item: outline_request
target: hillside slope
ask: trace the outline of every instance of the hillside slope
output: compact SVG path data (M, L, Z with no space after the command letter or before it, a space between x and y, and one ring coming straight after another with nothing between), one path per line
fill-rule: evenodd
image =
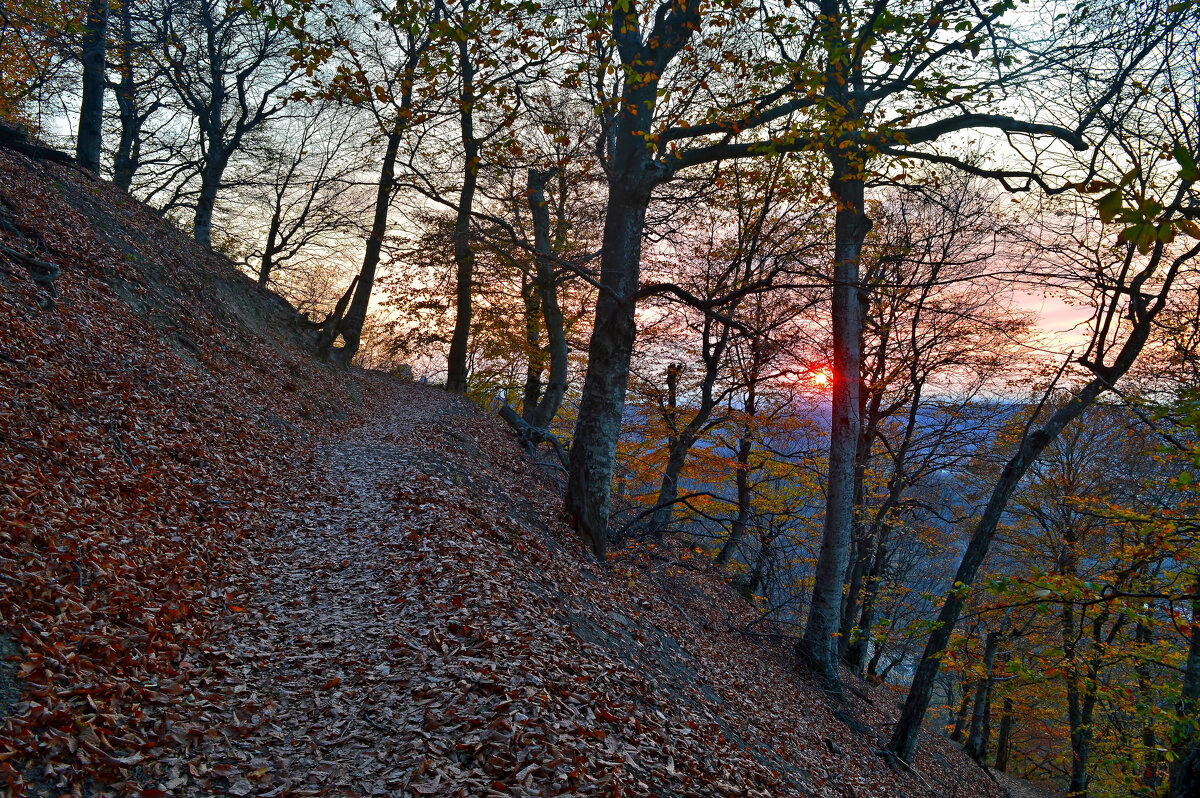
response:
M460 398L375 375L338 373L310 360L290 309L111 187L73 171L0 151L0 471L6 496L0 512L0 644L9 658L0 673L0 773L11 792L135 795L293 795L992 796L1000 790L940 737L927 741L914 773L893 773L878 756L893 697L839 706L799 675L784 646L745 631L753 611L699 560L626 550L605 567L592 562L558 516L557 497L498 420ZM59 267L55 297L30 277L50 271L30 260Z
M295 333L294 314L279 298L257 291L227 260L206 251L124 194L67 166L39 161L0 148L0 513L0 787L64 785L119 780L163 744L165 712L192 690L193 653L225 606L221 583L240 563L239 548L258 528L305 455L309 430L346 426L355 410L356 383L310 361Z
M229 640L212 653L230 662L221 681L230 700L212 708L207 722L230 731L172 760L162 786L194 794L332 795L957 796L1001 794L976 766L938 740L931 741L914 777L892 773L878 755L884 718L864 703L840 708L799 676L782 649L741 632L753 617L750 607L702 565L624 552L603 569L586 557L579 541L558 519L558 502L499 422L464 400L421 385L399 388L391 410L322 450L310 489L258 543L256 567L238 589L240 612L224 626Z

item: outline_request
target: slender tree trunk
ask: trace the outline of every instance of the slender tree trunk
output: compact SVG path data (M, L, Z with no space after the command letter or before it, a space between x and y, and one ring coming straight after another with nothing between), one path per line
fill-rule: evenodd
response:
M860 251L870 225L865 213L862 167L835 153L830 187L836 200L833 305L833 390L827 499L822 541L814 576L814 587L803 640L797 647L798 654L823 681L832 686L841 685L838 673L840 624L843 579L846 570L854 513L854 472L860 426L859 402L862 322L858 274Z
M987 750L984 736L990 693L993 681L992 670L999 644L1000 632L994 631L986 634L982 663L985 676L979 680L976 685L970 724L964 749L966 753L978 762L982 763L986 760Z
M327 325L318 342L318 348L322 355L348 365L357 352L370 300L374 279L387 229L390 202L395 183L395 168L401 136L401 122L399 119L388 138L377 187L373 218L353 296L346 316L337 323ZM334 348L339 335L343 341L343 349L335 356Z
M972 534L918 665L903 708L889 743L890 753L904 762L911 762L942 657L959 617L970 586L974 583L1008 502L1029 467L1062 430L1084 412L1106 388L1115 384L1130 368L1144 348L1156 316L1166 304L1166 294L1184 261L1177 257L1166 270L1157 297L1138 298L1130 312L1135 321L1125 341L1110 365L1092 364L1097 376L1090 380L1064 405L1054 412L1043 427L1024 436L1015 455L1006 464ZM1138 280L1144 279L1151 269L1161 265L1162 247L1160 243Z
M269 283L274 267L274 257L279 247L278 239L281 221L279 210L276 209L269 224L268 233L261 260L257 283L260 288L266 288Z
M877 611L878 597L888 559L888 542L892 525L885 520L874 537L873 553L870 567L864 581L862 592L861 610L857 625L857 636L846 653L846 664L862 677Z
M893 658L882 671L878 673L878 679L884 681L893 669L902 662L907 655L907 649L905 646L898 655ZM873 657L869 669L872 676L876 675L876 670L879 660L879 655Z
M138 111L134 68L132 18L131 3L127 1L120 6L120 80L115 91L121 129L113 164L113 184L125 192L129 190L140 162L141 128L144 120Z
M545 354L541 344L542 313L536 278L526 276L523 280L521 290L525 313L525 341L527 353L526 376L522 397L522 419L533 427L542 390L542 375L545 369Z
M946 595L935 626L929 637L889 744L890 751L904 762L911 762L943 654L949 642L967 596L966 587L974 583L1010 497L1029 467L1066 425L1083 413L1101 392L1102 384L1098 379L1090 382L1066 404L1054 413L1044 426L1026 436L1000 474L963 555L953 581L953 587Z
M656 531L665 529L670 522L674 509L673 503L679 494L678 481L690 449L709 420L715 408L714 390L723 360L724 351L729 331L723 328L717 340L710 343L713 321L706 318L703 328L703 343L705 370L702 380L700 402L693 417L689 421L670 442L668 459L665 465L657 500L658 508L653 516L652 525Z
M723 567L737 548L746 531L751 515L750 469L749 462L753 447L753 418L756 411L756 387L753 378L747 393L744 409L745 417L736 455L736 471L735 475L737 510L729 536L717 555L715 562L718 567Z
M971 712L975 690L975 683L964 681L962 685L963 694L955 718L955 722L949 738L955 742L963 742Z
M686 428L669 443L668 457L664 467L656 502L658 506L652 517L651 524L656 538L661 540L663 532L670 523L674 509L674 502L679 497L678 480L686 460L686 455L695 441Z
M360 277L356 274L343 294L336 303L333 309L321 325L323 335L332 329L331 337L336 338L337 334L350 302L354 294Z
M543 321L546 329L549 360L549 371L544 392L531 418L526 419L532 426L548 429L559 411L567 388L569 361L569 351L563 314L558 299L558 290L550 229L549 207L545 194L545 185L559 170L540 171L530 169L528 175L528 202L533 222L536 274L536 288ZM560 204L560 214L566 212ZM565 186L560 185L560 190L565 192Z
M766 578L773 554L772 547L774 536L764 534L761 539L759 549L755 560L755 564L750 574L747 585L747 590L750 596L756 596L765 585Z
M871 370L873 375L871 392L866 390L864 377L859 399L861 427L856 449L855 468L852 565L848 576L841 620L842 635L839 639L839 654L847 665L857 670L861 665L861 648L856 659L850 656L855 642L862 639L863 629L855 629L855 616L859 614L859 603L862 599L863 584L873 560L881 514L869 525L865 523L866 498L865 494L866 474L880 421L883 391L880 387L886 368L890 337L890 327L884 326L876 346ZM871 304L866 290L860 290L859 297L862 316L866 317ZM889 512L898 495L896 490L896 495L888 497L883 513ZM911 425L901 447L906 451L911 439ZM889 487L900 484L899 474L895 474ZM913 402L914 408L919 401L919 387L914 393ZM902 465L903 453L897 458L897 467Z
M227 97L226 76L223 72L224 60L221 55L221 47L218 41L217 22L213 17L214 4L204 1L200 5L206 38L210 72L208 104L199 120L203 157L200 192L195 209L194 222L194 239L205 246L211 246L212 220L215 204L229 156L226 139L226 130L223 122Z
M1013 720L1013 703L1011 699L1006 697L1003 701L1002 713L1000 719L994 768L1001 772L1007 772L1011 747L1011 739Z
M989 755L990 748L991 734L993 687L989 679L989 689L983 712L983 719L980 737L979 752L978 762L986 767Z
M879 664L882 660L884 646L877 645L870 658L867 664L866 671L868 676L881 679L886 677L886 671L881 675L878 669Z
M859 604L863 583L872 558L873 550L871 528L863 522L862 514L865 508L865 483L866 469L872 443L871 436L865 424L860 432L856 448L853 491L854 515L852 526L852 545L850 553L851 563L847 577L841 614L840 626L844 633L839 638L839 657L845 660L851 647L854 622L859 610ZM865 418L866 404L860 395L860 418Z
M76 160L84 168L99 175L101 158L104 96L107 81L105 72L108 14L108 0L89 0L82 44L82 97L77 138Z
M1141 735L1144 754L1143 772L1139 783L1144 787L1153 791L1159 787L1159 770L1161 759L1159 752L1151 710L1155 702L1150 671L1144 656L1139 656L1135 668L1137 675L1140 700L1139 713L1146 718ZM1135 631L1135 639L1142 650L1153 644L1153 634L1149 625L1138 621Z
M1067 793L1070 798L1086 798L1088 793L1089 775L1090 745L1092 737L1092 708L1094 704L1094 695L1081 695L1077 684L1071 684L1078 679L1069 677L1068 684L1070 739L1072 758Z
M1074 604L1065 601L1061 607L1060 626L1064 661L1069 663L1070 671L1067 675L1065 686L1067 701L1070 746L1072 757L1068 785L1068 795L1074 798L1086 798L1091 734L1089 712L1087 707L1090 690L1082 686L1093 675L1087 672L1080 674L1079 669L1084 666L1077 649L1079 630ZM1063 549L1059 559L1059 571L1065 578L1076 577L1075 536L1069 527L1064 534Z
M1173 757L1169 773L1169 795L1173 798L1193 798L1200 793L1200 714L1200 598L1194 598L1191 607L1192 612L1189 647L1177 708L1177 719L1173 733L1172 749ZM1200 597L1200 574L1196 574L1192 588L1193 594Z
M915 363L910 373L914 387L903 437L893 459L893 472L888 483L888 494L876 512L867 538L870 542L870 558L862 589L861 608L856 635L845 655L845 663L858 674L862 675L874 623L879 592L888 562L888 543L892 526L891 514L899 502L906 485L906 467L910 448L914 439L921 405L922 381L917 378ZM869 407L872 428L878 424L879 405L882 392L876 392Z
M461 139L464 157L463 183L460 191L454 231L454 255L456 266L456 318L448 355L447 390L456 393L466 393L468 380L467 367L469 338L471 329L474 257L474 248L471 241L471 216L477 184L480 146L474 135L474 67L469 54L469 43L464 35L458 43L461 79L460 116Z

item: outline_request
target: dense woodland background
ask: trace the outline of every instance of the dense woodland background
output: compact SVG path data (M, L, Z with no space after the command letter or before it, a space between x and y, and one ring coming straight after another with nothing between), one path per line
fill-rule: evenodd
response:
M501 411L531 455L560 477L567 517L599 559L615 547L690 547L712 560L836 695L865 677L897 684L906 698L885 753L902 768L926 734L947 734L982 764L1059 784L1071 796L1196 796L1200 782L1200 493L1200 400L1199 7L1193 2L854 0L584 3L416 0L402 3L188 0L4 0L0 8L0 110L6 147L44 156L57 147L236 263L303 313L313 352L327 360L435 382ZM9 261L53 286L54 273L37 253L2 249Z

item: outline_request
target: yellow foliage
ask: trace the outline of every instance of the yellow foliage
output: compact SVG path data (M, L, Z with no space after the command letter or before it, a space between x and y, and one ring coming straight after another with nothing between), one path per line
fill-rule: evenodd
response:
M44 89L69 33L76 27L81 15L81 7L74 3L45 0L0 0L0 118L30 125L29 100L40 89Z

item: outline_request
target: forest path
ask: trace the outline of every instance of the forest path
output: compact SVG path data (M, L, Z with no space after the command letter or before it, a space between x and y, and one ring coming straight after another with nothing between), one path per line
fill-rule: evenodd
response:
M216 726L223 731L188 762L178 762L168 785L198 795L369 795L487 793L494 780L473 756L489 737L510 737L523 716L508 693L532 694L538 682L536 657L555 637L544 630L535 641L529 616L513 606L496 567L503 541L484 533L513 526L513 520L492 492L476 484L459 461L479 459L479 443L462 427L470 412L463 401L414 386L401 390L401 401L394 411L320 453L309 502L278 518L277 532L256 561L245 607L232 617L227 639L215 654L227 658L229 671L222 681L235 715ZM549 763L520 758L515 744L487 769L524 780ZM493 656L496 645L505 646L503 657Z

